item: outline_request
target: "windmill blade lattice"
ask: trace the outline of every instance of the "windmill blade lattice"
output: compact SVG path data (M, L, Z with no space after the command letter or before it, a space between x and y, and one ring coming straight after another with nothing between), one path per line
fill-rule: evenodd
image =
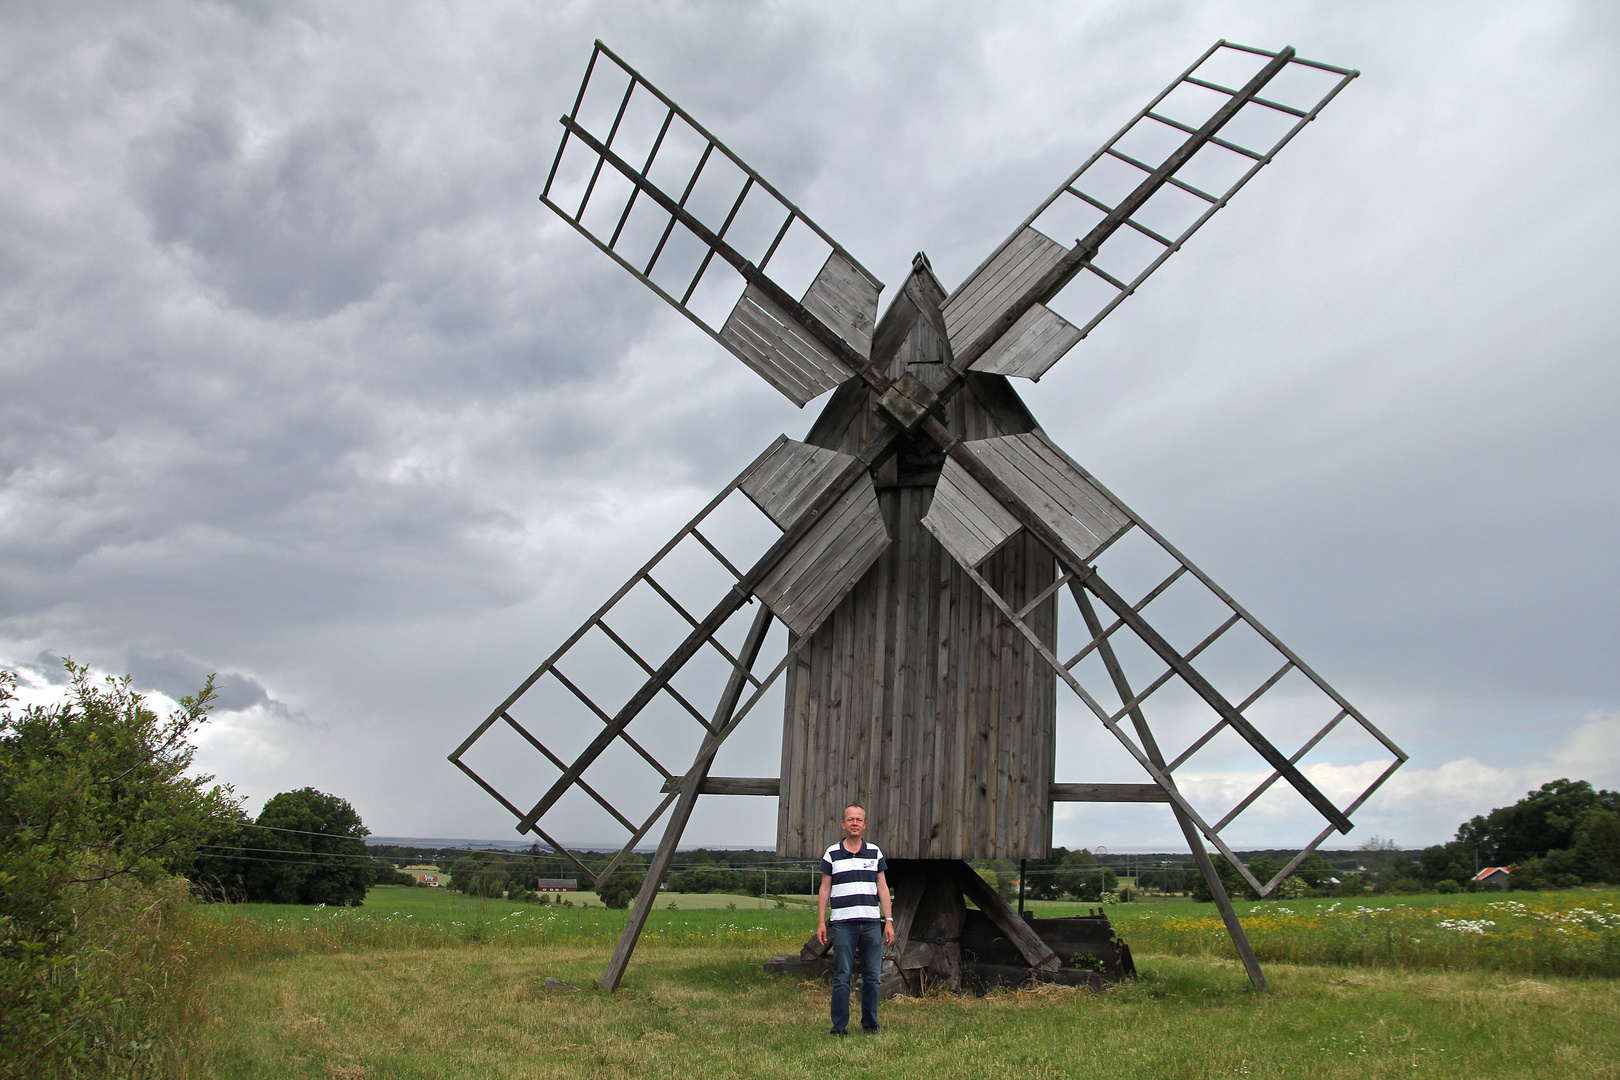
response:
M689 115L598 41L572 111L561 119L565 131L543 193L542 201L799 406L850 378L866 365L882 284L807 216Z
M1221 588L1039 432L966 443L946 465L924 524L1046 661L1051 669L1086 705L1177 806L1261 895L1267 895L1335 830L1349 831L1349 816L1408 758L1405 753ZM1282 779L1328 824L1268 882L1256 879L1221 834L1262 801ZM1271 768L1267 777L1230 799L1214 823L1175 783L1175 773L1221 736L1235 734ZM1388 755L1388 764L1342 808L1332 802L1301 771L1312 764L1334 765L1325 743L1347 719ZM1016 608L978 570L1028 526L1043 532L1061 571L1048 589ZM1096 564L1134 529L1167 571L1132 601L1113 590ZM1028 616L1067 585L1087 626L1086 643L1065 660L1053 652ZM1305 723L1297 749L1286 756L1251 717L1276 701L1294 729ZM1232 645L1247 637L1244 659L1254 681L1246 684L1219 660L1221 643ZM1160 745L1167 728L1199 723L1204 722L1172 760L1164 760ZM1166 699L1180 697L1170 711L1180 723L1168 726L1147 715ZM1171 645L1159 614L1177 623L1185 644ZM1113 619L1104 626L1087 592L1101 600ZM1134 679L1120 660L1123 654L1138 660L1142 675ZM993 493L960 463L976 460ZM1301 687L1278 688L1293 673L1305 680ZM1326 703L1330 715L1309 717L1310 706ZM1120 699L1117 708L1102 705L1111 695Z
M1297 57L1291 48L1275 53L1220 40L1168 86L1062 184L954 291L943 309L957 363L978 371L1037 379L1138 287L1243 187L1359 73ZM1297 104L1260 96L1262 89L1279 88ZM1236 84L1235 88L1214 80L1218 70ZM1054 310L1054 305L1076 316L1072 321ZM1237 138L1260 143L1258 149L1242 144ZM1243 58L1256 62L1246 71Z
M578 859L538 824L569 793L583 794L628 836L600 877L607 877L662 816L676 798L683 758L693 753L693 741L675 741L679 774L649 748L648 728L666 744L671 723L691 719L712 751L755 707L785 669L786 656L762 679L753 672L760 645L754 631L728 646L724 633L749 621L742 608L756 594L793 634L807 640L889 544L871 481L849 455L792 441L782 436L713 499L497 707L449 758L515 816L522 831L531 831L576 864ZM658 790L665 797L633 817L589 779L593 767L615 744L632 753L631 761L653 771L639 791ZM467 760L470 750L493 731L515 733L521 741L508 746L538 755L516 770L503 763L521 789L503 793ZM675 683L681 674L702 666L706 658L747 693L711 714L696 705ZM651 656L630 641L631 628L645 628L659 617L683 636L663 634L681 643ZM638 682L609 678L596 694L587 691L576 667L604 668L603 651ZM574 734L599 722L592 739L566 759L533 729ZM537 711L536 722L526 725L516 714L558 690L575 704L575 724L566 723L555 702ZM742 495L792 544L766 547L770 527L740 520ZM724 598L701 619L678 594ZM734 543L718 542L699 527L712 523L728 532ZM554 777L526 810L538 777ZM754 561L753 571L740 570L737 561ZM671 708L648 711L658 699ZM625 685L639 686L626 697ZM623 771L622 765L596 771Z

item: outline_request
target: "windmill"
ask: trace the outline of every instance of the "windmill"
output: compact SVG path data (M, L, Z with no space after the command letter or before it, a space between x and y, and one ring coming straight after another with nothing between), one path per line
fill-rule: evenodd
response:
M597 41L541 197L545 205L799 406L833 392L803 441L778 438L480 723L449 758L514 815L518 827L578 863L547 825L587 807L626 836L604 877L663 820L661 839L602 984L617 988L697 800L704 795L777 796L777 855L813 859L832 841L844 805L863 802L891 861L898 938L886 970L916 991L931 977L958 985L971 941L995 939L1023 969L1049 978L1064 969L1058 931L1018 917L962 860L1047 856L1055 803L1161 803L1178 823L1255 986L1266 984L1209 853L1223 854L1258 893L1268 895L1407 759L1402 751L1253 616L1047 437L1012 388L1011 377L1038 379L1176 251L1359 73L1222 40L1216 43L1090 157L954 290L946 291L922 253L880 319L880 282L786 197L601 42ZM720 746L772 694L783 703L781 770L776 778L710 776ZM1073 714L1092 716L1121 749L1132 780L1065 782L1055 775L1057 734ZM1259 881L1230 848L1236 822L1286 822L1310 840L1270 881ZM1357 791L1332 799L1306 774L1354 776Z

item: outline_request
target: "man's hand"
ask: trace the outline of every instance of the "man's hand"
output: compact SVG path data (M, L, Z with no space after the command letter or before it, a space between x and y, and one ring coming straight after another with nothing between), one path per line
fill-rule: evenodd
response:
M826 946L828 939L828 931L825 923L818 923L815 937L819 945ZM892 944L892 930L891 928L889 936Z
M885 944L891 946L895 943L896 936L893 920L884 921L884 936Z

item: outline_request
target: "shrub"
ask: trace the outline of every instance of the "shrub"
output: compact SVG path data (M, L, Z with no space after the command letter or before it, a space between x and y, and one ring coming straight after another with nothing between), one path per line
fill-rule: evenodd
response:
M1441 894L1456 894L1460 892L1460 885L1456 880L1450 879L1443 879L1436 883L1435 888L1435 892Z
M166 936L183 911L187 885L175 875L190 868L198 849L217 833L220 818L240 814L235 796L208 776L188 776L195 750L189 739L210 708L212 680L165 719L158 719L124 678L93 684L86 669L65 660L70 679L65 702L11 711L15 674L0 671L0 881L0 1077L145 1073L158 1045L158 1026L187 970L187 946Z

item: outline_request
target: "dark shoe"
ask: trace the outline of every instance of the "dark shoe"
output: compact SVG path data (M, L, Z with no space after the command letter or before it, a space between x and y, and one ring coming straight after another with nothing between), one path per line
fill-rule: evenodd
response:
M863 1034L873 1036L878 1035L882 1029L878 1028L863 1028Z
M831 1029L828 1033L833 1036L847 1037L848 1033L846 1030Z

